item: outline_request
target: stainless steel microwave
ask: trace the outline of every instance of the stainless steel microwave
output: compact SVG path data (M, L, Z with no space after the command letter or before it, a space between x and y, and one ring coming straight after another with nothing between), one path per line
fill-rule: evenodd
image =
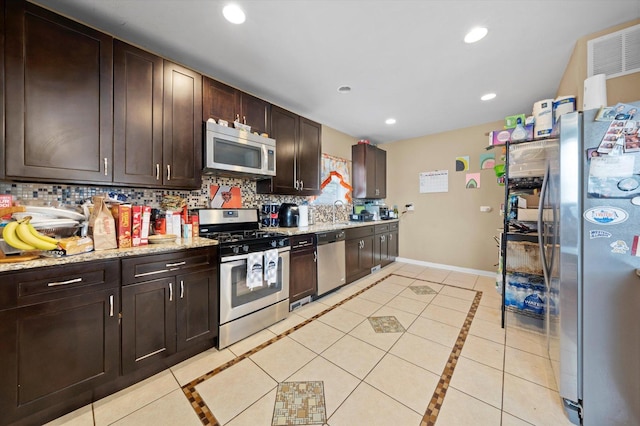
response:
M235 175L253 178L261 178L275 176L276 172L276 140L254 134L246 131L220 125L210 120L205 123L204 174Z

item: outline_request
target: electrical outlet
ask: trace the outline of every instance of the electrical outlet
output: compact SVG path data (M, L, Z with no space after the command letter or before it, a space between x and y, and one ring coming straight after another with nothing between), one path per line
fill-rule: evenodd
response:
M406 204L406 207L407 211L413 211L415 210L414 207L413 203L410 203Z

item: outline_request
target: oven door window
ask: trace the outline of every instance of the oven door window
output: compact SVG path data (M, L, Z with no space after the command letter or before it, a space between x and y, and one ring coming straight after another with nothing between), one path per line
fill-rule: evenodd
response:
M247 265L246 260L234 262L230 272L231 278L231 307L234 308L253 302L282 290L283 276L282 256L278 256L277 278L276 283L269 286L264 279L262 287L255 287L251 290L247 285L246 279Z
M214 139L214 162L218 164L223 164L249 168L257 170L260 170L262 166L262 147L230 141L216 137Z

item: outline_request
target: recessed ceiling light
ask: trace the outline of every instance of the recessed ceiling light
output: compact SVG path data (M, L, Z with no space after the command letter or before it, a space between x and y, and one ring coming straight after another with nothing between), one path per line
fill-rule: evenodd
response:
M388 125L391 125L396 123L396 119L394 118L389 118L384 122Z
M488 32L487 28L481 27L477 27L468 32L464 39L465 43L474 43L480 40L486 36Z
M338 87L337 91L340 93L347 93L351 91L351 87L346 85L345 85Z
M245 14L239 6L235 4L227 4L223 9L223 14L226 19L230 22L236 24L242 24L246 20Z
M482 101L487 101L495 98L496 96L496 94L494 93L490 93L483 95L481 98Z

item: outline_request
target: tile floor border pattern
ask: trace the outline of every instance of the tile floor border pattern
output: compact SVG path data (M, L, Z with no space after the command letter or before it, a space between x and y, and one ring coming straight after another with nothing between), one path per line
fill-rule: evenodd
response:
M420 426L434 426L443 403L456 366L468 334L474 317L479 305L482 295L482 291L472 290L476 292L472 305L464 322L443 372L439 380L431 400L424 415Z
M358 296L394 275L401 277L427 282L432 282L424 279L408 276L394 272L363 288L355 293L291 328L257 346L197 378L182 387L183 392L202 423L207 426L221 426L220 424L196 389L197 385L227 369L285 337ZM482 296L482 291L446 284L449 286L475 292L476 295L462 327L440 379L424 415L420 426L434 426L443 402L457 362Z
M204 425L211 426L220 426L220 424L195 388L199 384L256 353L315 320L368 290L388 278L394 274L389 274L341 301L278 335L267 341L240 355L224 364L184 385L182 389L189 402Z

